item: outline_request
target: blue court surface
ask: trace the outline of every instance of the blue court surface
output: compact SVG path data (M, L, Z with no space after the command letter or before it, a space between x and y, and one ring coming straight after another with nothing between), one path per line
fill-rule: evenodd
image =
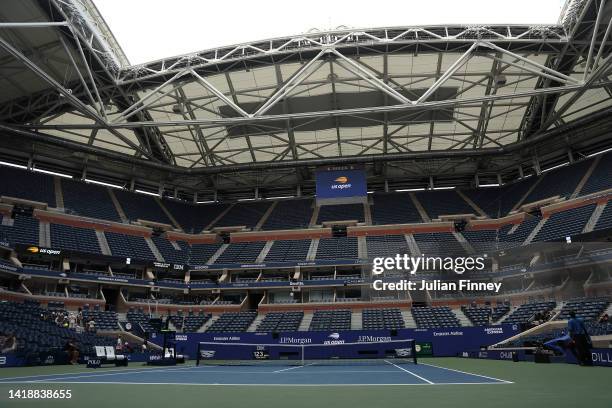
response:
M336 385L349 386L413 385L484 384L511 384L510 381L423 363L417 364L396 364L390 361L376 365L342 365L320 366L313 365L293 366L190 366L163 368L103 368L80 373L74 373L1 378L0 383L82 383L115 384L172 384L195 385L248 385L271 386L332 386Z

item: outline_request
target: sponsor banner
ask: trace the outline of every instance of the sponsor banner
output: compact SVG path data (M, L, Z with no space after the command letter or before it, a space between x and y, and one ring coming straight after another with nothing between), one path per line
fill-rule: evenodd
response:
M45 256L58 257L62 255L62 250L56 248L42 247L34 245L26 245L18 244L16 247L18 253L26 253L36 255L41 255Z
M367 192L366 173L364 169L359 169L349 167L345 168L338 168L320 169L316 171L316 198L318 204L326 204L354 202L361 202L365 200L367 196Z
M593 363L593 365L598 366L612 367L612 348L595 348L591 350L591 356ZM576 359L571 352L566 352L565 359L566 363L578 364Z
M177 264L161 262L154 261L149 265L156 269L170 270L177 271L183 271L189 269L188 265L181 264Z
M416 342L415 347L417 356L433 356L433 346L432 342Z

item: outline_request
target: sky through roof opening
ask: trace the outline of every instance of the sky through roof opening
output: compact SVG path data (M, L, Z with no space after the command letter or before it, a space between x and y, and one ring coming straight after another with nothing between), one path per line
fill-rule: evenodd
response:
M515 0L509 1L487 0L435 0L424 2L390 0L380 3L378 7L367 6L358 1L336 0L311 0L306 4L290 2L285 0L231 1L175 0L169 2L143 0L93 0L132 64L139 64L158 59L223 46L270 38L296 35L306 33L313 29L326 30L342 27L362 28L454 24L556 24L565 0Z

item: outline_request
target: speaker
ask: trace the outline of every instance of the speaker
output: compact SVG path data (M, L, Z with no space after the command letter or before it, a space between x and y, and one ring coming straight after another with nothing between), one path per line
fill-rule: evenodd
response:
M272 338L276 340L277 339L279 338L279 333L275 331L272 334Z
M397 329L391 329L390 331L390 335L391 337L395 337L399 334L398 333Z

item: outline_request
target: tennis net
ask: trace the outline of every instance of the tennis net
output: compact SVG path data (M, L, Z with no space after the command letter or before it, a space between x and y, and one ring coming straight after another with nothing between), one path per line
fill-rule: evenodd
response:
M410 363L417 364L415 341L410 339L375 342L339 343L319 344L267 344L247 343L199 342L198 347L196 364L223 365L245 365L268 364L295 365L343 365L366 364L386 364L390 359L394 363Z

